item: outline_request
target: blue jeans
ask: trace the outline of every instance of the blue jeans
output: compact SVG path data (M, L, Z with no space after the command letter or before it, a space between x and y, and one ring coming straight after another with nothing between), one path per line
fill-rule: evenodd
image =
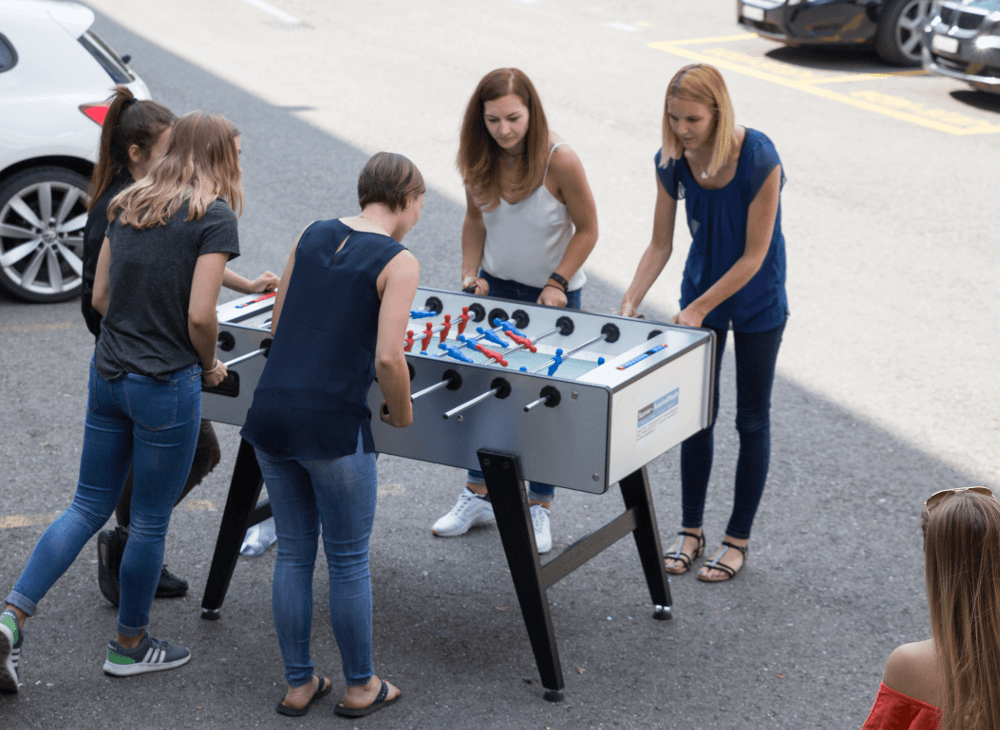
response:
M734 333L737 400L736 426L740 443L735 479L735 494L733 510L725 533L736 539L749 539L753 521L763 493L769 467L770 445L769 409L777 357L785 324L761 333ZM713 425L693 435L683 442L681 450L682 509L682 526L686 528L702 527L704 505L713 459L713 429L719 406L719 379L727 331L713 328L717 337Z
M36 545L7 602L31 616L44 595L73 562L92 536L105 524L115 510L130 464L135 460L130 534L120 567L121 592L117 631L126 636L140 636L149 622L149 613L161 573L165 540L172 510L190 471L200 426L201 406L201 367L196 364L174 372L167 382L131 373L105 382L91 362L89 392L79 479L72 505L48 527Z
M357 449L353 455L327 460L297 460L255 449L271 503L277 536L277 549L272 592L273 617L285 668L285 679L292 688L312 681L315 668L310 656L310 639L313 606L312 587L320 524L329 574L329 608L331 625L341 655L343 672L348 686L365 685L372 676L372 597L369 564L369 541L375 514L377 494L376 459L374 453L364 453L360 432Z
M479 275L489 283L491 296L533 303L537 302L542 289L511 280L500 279L481 269ZM549 502L553 501L555 486L539 482L529 482L528 495L529 500L535 500L541 502ZM567 299L567 309L581 309L581 288L566 293ZM483 473L477 470L468 470L467 481L472 484L485 484Z

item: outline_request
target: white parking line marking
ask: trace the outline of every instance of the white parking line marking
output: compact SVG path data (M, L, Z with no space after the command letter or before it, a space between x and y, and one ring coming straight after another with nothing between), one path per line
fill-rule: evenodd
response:
M298 19L260 0L243 0L244 2L268 13L285 22L292 24L297 24L301 22Z

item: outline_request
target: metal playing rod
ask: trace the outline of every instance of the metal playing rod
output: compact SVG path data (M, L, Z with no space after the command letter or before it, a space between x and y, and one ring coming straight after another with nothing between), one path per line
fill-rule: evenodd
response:
M568 351L563 353L562 357L564 361L573 354L594 343L603 340L607 338L607 333L603 333ZM548 366L555 361L555 358L550 358L549 360L536 367L529 370L528 372L533 373L538 371Z
M442 380L442 381L419 391L411 395L411 401L414 401L423 396L434 392L448 386L450 384L450 380Z
M524 407L524 411L528 412L537 406L545 404L549 399L550 396L543 396L537 400L530 403Z
M446 420L455 415L497 394L501 389L497 387L478 396L458 406L443 414L444 419Z
M224 363L227 369L235 365L252 358L260 354L267 352L269 348L261 348Z

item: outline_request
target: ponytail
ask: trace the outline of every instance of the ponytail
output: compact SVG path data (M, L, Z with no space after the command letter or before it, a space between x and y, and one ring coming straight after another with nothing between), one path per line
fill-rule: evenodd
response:
M123 85L117 85L112 96L108 99L109 107L102 128L98 160L92 174L89 191L88 212L92 209L97 200L110 186L115 178L128 171L129 149L134 143L144 154L148 154L161 133L173 123L175 116L166 106L152 100L137 100L129 88Z

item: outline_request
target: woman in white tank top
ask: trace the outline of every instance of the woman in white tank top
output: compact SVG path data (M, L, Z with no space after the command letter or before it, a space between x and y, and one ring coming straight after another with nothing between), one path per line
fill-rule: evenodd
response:
M581 289L587 278L581 268L596 244L598 233L596 207L582 164L574 152L549 131L540 100L529 78L517 68L501 68L488 73L480 82L470 100L463 120L457 164L466 186L467 210L462 231L462 287L481 295L486 294L558 307L581 308ZM432 529L436 536L449 537L464 534L472 525L493 520L493 512L481 472L469 471L466 487L450 512L436 522ZM530 481L529 498L538 552L548 552L552 546L549 512L555 487Z

